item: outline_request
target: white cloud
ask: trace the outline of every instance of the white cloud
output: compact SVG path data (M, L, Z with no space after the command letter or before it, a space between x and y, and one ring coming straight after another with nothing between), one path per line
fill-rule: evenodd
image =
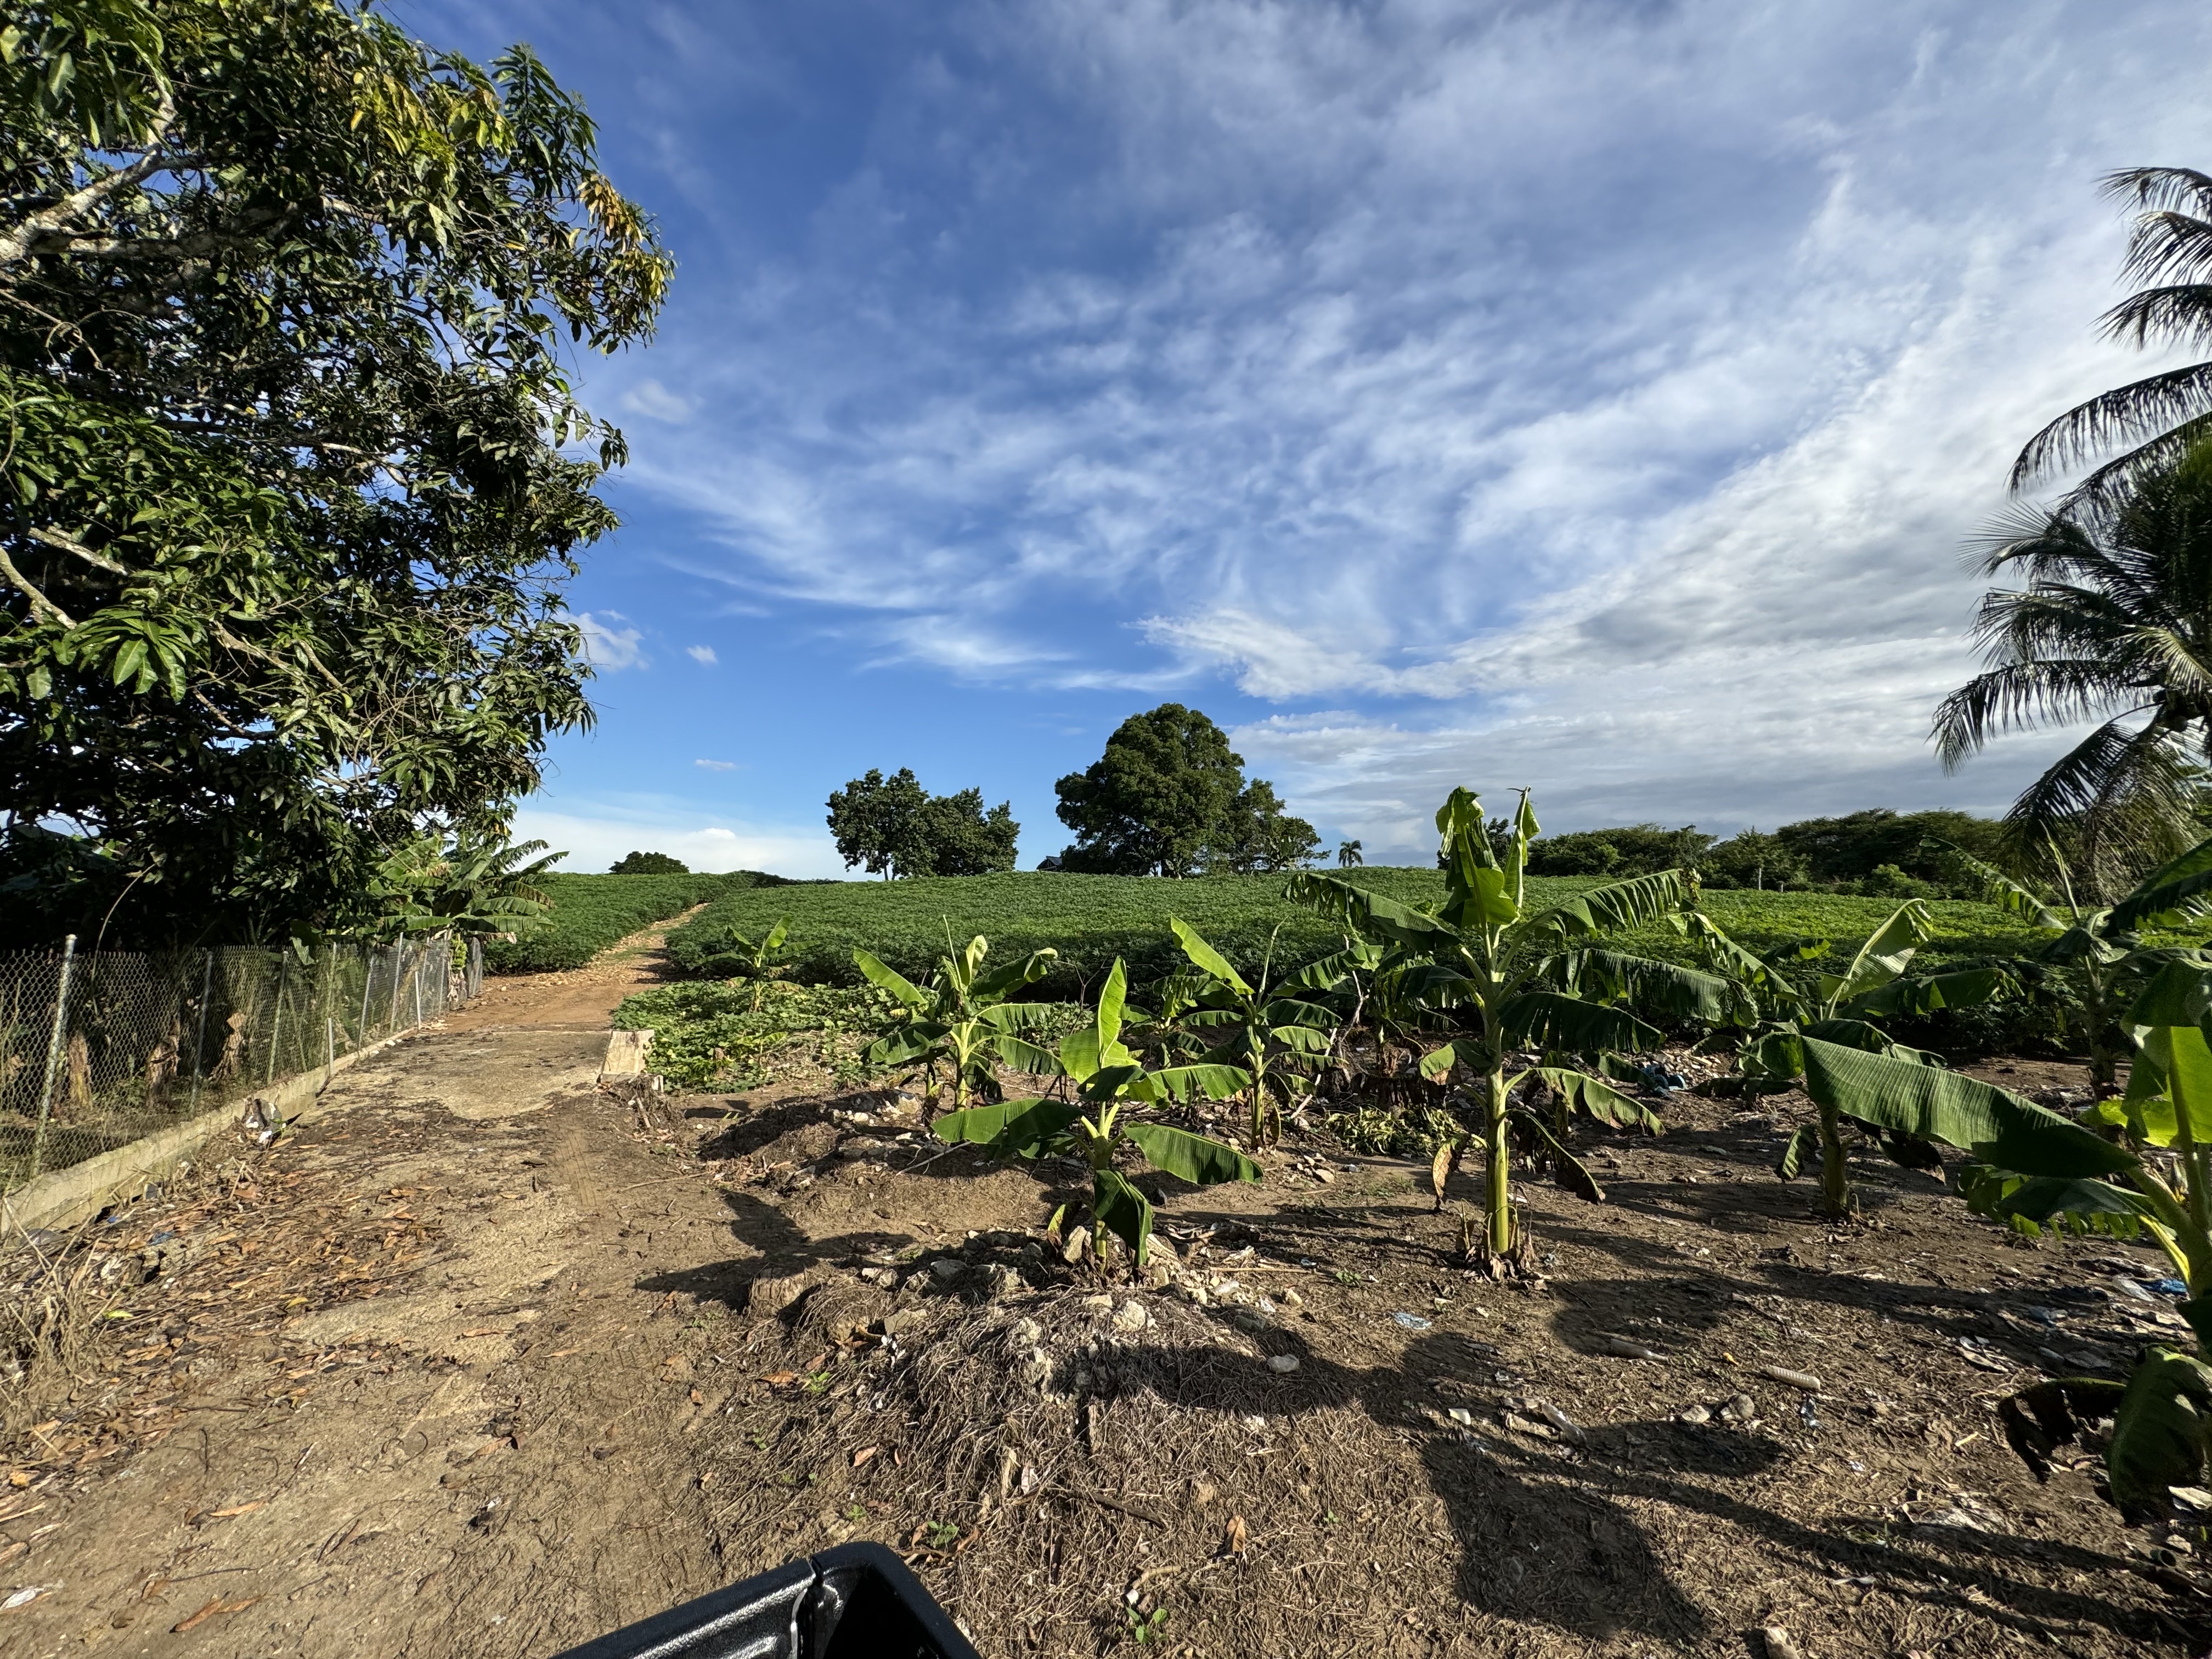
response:
M526 805L516 814L517 839L540 839L569 855L559 867L574 872L604 871L632 849L658 851L677 857L695 870L717 872L738 869L757 869L795 878L836 877L847 874L826 832L799 826L758 826L713 822L678 803L591 803L569 811Z
M686 647L686 654L702 665L714 665L719 660L713 647L702 645L694 645Z
M630 384L617 398L617 405L626 411L656 422L678 423L688 420L696 410L696 402L672 392L656 379L644 378Z
M725 772L735 769L737 763L730 761L706 758L698 758L694 761L695 767L718 772Z
M641 631L635 627L616 628L610 624L628 621L621 613L609 611L599 616L588 611L576 614L575 620L583 635L586 655L596 668L611 672L649 665L641 650Z

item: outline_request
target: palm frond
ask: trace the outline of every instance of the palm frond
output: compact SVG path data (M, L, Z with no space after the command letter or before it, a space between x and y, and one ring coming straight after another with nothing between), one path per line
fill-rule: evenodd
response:
M2023 846L2045 837L2065 848L2078 881L2092 894L2103 900L2128 886L2132 872L2159 862L2194 842L2200 770L2183 751L2177 733L2154 721L2133 731L2116 719L2097 727L2044 773L2017 800L2004 819L2010 839Z
M1954 769L2000 732L2046 724L2066 726L2087 718L2114 715L2113 704L2136 689L2119 678L2108 663L2094 659L2008 663L1978 675L1939 703L1930 732L1945 769ZM2140 706L2118 711L2118 717L2142 711Z
M2212 361L2163 372L2097 395L2056 418L2028 441L2014 465L2009 487L2016 491L2123 444L2143 445L2182 424L2212 413Z
M2108 337L2143 348L2158 340L2199 345L2212 340L2212 284L2192 283L2140 289L2108 311L2100 323ZM2212 226L2189 220L2192 237L2198 241L2212 240Z

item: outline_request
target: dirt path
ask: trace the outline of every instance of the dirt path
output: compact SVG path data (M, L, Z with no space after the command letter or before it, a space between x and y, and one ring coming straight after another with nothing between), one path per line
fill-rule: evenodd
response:
M726 1214L702 1182L676 1174L635 1134L632 1109L594 1089L609 1010L630 988L655 977L657 929L583 973L495 982L477 1006L338 1079L344 1104L222 1178L131 1209L100 1247L125 1262L153 1250L157 1275L121 1298L141 1341L29 1445L0 1503L0 1584L52 1589L0 1618L0 1651L23 1656L97 1648L118 1653L543 1655L723 1583L689 1443L689 1307L641 1282L696 1255L696 1237Z

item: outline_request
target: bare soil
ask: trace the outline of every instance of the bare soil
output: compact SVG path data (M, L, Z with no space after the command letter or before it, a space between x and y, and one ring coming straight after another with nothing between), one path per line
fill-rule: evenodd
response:
M2112 1285L2163 1272L2151 1252L2106 1241L2023 1245L1968 1217L1931 1176L1862 1163L1863 1220L1832 1227L1768 1169L1797 1101L1668 1097L1664 1138L1583 1133L1611 1201L1593 1207L1537 1179L1522 1183L1546 1279L1499 1286L1454 1266L1459 1220L1435 1210L1424 1170L1295 1133L1257 1188L1158 1187L1167 1245L1148 1285L1069 1267L1042 1226L1081 1187L1073 1167L996 1169L921 1135L910 1105L795 1076L740 1098L653 1097L595 1086L608 1010L657 972L657 931L582 973L494 982L476 1007L337 1080L348 1106L262 1148L240 1141L70 1247L119 1315L68 1398L0 1449L0 1653L544 1655L796 1555L859 1536L896 1546L992 1658L1139 1647L1206 1656L1759 1654L1776 1626L1807 1656L2203 1652L2212 1628L2192 1536L2123 1524L2078 1468L2039 1488L2002 1443L1992 1402L2041 1374L2120 1370L2180 1322ZM2087 1088L2078 1067L2010 1061L1996 1079L2029 1094Z

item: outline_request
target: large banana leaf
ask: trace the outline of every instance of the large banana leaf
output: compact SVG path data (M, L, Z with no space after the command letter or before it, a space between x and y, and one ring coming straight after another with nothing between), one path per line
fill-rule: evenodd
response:
M2124 946L2113 943L2106 937L2105 925L2110 913L2100 909L2084 917L2080 923L2069 928L2035 953L2038 960L2062 965L2087 962L2106 966L2120 961L2130 953Z
M933 1134L949 1144L982 1145L998 1155L1031 1158L1065 1148L1066 1130L1082 1115L1081 1109L1073 1103L1042 1098L1025 1098L967 1108L939 1117L932 1127Z
M2114 1428L2106 1455L2107 1474L2114 1501L2124 1507L2154 1506L2162 1511L2169 1505L2168 1488L2197 1484L2204 1467L2208 1425L2212 1424L2212 1370L2198 1357L2154 1346L2132 1376L2114 1415Z
M1511 1114L1511 1121L1525 1137L1545 1148L1552 1158L1561 1184L1579 1197L1594 1203L1605 1202L1605 1193L1591 1171L1561 1143L1536 1114L1521 1109Z
M1679 919L1684 933L1699 942L1711 965L1720 975L1746 987L1763 989L1787 1002L1795 1003L1802 1000L1794 986L1769 962L1741 945L1701 912L1680 913Z
M1143 1194L1117 1171L1108 1168L1094 1170L1093 1218L1099 1225L1120 1237L1129 1246L1138 1267L1145 1266L1152 1223L1152 1207Z
M995 969L977 979L969 986L969 995L975 1003L997 1003L1012 991L1042 978L1057 957L1057 949L1047 947L1030 952L1027 957Z
M1007 1034L991 1038L990 1045L1003 1065L1012 1070L1033 1075L1048 1076L1061 1074L1061 1064L1057 1054L1017 1036Z
M1486 1057L1479 1043L1470 1041L1456 1041L1443 1044L1423 1057L1419 1066L1420 1076L1430 1081L1439 1081L1445 1078L1455 1065L1464 1065L1470 1073L1480 1073L1486 1062Z
M1314 960L1280 981L1285 990L1324 993L1332 989L1355 971L1371 971L1380 965L1383 954L1377 945L1363 942Z
M2212 1143L2212 1055L2200 1026L2154 1026L2144 1037L2140 1062L2157 1068L2163 1100L2172 1109L2161 1113L2151 1109L2157 1103L2136 1102L2138 1114L2154 1144L2166 1146L2184 1137L2197 1144Z
M1440 913L1463 933L1505 928L1520 919L1521 910L1511 892L1509 872L1493 865L1486 865L1456 855L1451 873L1450 893Z
M927 1057L949 1034L948 1028L933 1022L916 1022L882 1036L872 1043L863 1055L864 1063L873 1068L885 1068L905 1064Z
M1171 915L1170 919L1170 928L1185 953L1195 966L1242 995L1249 996L1253 989L1223 956L1188 924Z
M2074 1121L1977 1079L1945 1069L1802 1036L1806 1091L1815 1103L1878 1127L1967 1149L1997 1168L2024 1175L2101 1176L2126 1169L2135 1162L2125 1152Z
M1133 1097L1154 1101L1186 1102L1198 1094L1212 1100L1228 1099L1251 1087L1251 1072L1233 1065L1204 1062L1163 1068L1146 1073L1141 1083L1128 1091Z
M2039 896L1992 866L1972 856L1954 844L1935 836L1928 840L1968 869L1984 884L1986 900L2005 911L2056 933L2064 931L2068 921L2050 908Z
M2197 1026L2212 1009L2212 971L2188 957L2166 956L2130 1005L2125 1023L2136 1027Z
M1596 1119L1617 1127L1641 1129L1654 1134L1662 1132L1662 1120L1639 1102L1612 1087L1602 1079L1569 1067L1538 1066L1519 1075L1522 1078L1533 1077L1564 1097L1571 1110L1582 1110Z
M1537 924L1551 926L1572 937L1623 931L1656 921L1678 908L1686 891L1680 870L1668 870L1604 885L1584 892L1534 917Z
M1713 1025L1748 1024L1757 1017L1756 1009L1741 987L1729 978L1650 958L1607 950L1590 950L1577 953L1576 963L1580 982L1601 994L1622 997L1636 1007L1672 1018L1693 1020Z
M1101 990L1096 1012L1096 1027L1101 1052L1115 1048L1123 1020L1123 1012L1127 1000L1127 974L1123 961L1117 957Z
M1269 1029L1268 1036L1294 1053L1313 1055L1328 1053L1332 1044L1328 1033L1302 1024L1286 1024Z
M1124 1127L1124 1135L1141 1151L1152 1166L1197 1185L1217 1184L1234 1181L1259 1182L1262 1173L1259 1165L1224 1143L1167 1125L1150 1122L1132 1122Z
M2097 1179L2056 1176L2017 1177L1984 1168L1961 1175L1960 1187L1974 1212L2000 1220L2025 1220L2043 1227L2057 1221L2081 1223L2095 1231L2133 1237L2144 1219L2157 1219L2156 1208L2143 1193Z
M1933 923L1924 900L1912 899L1899 906L1862 946L1843 974L1820 976L1820 993L1827 1011L1832 1013L1843 1004L1862 996L1902 974L1918 945L1933 936Z
M1285 896L1335 922L1339 927L1367 939L1417 946L1446 945L1456 942L1457 936L1450 927L1434 916L1380 895L1356 888L1337 878L1313 872L1299 872L1290 877Z
M1589 1054L1605 1049L1640 1050L1656 1048L1664 1038L1661 1031L1620 1008L1588 1001L1559 991L1523 991L1505 1002L1498 1012L1498 1024L1516 1045Z
M2016 982L2005 969L1993 966L1955 970L1923 976L1900 976L1849 1000L1846 1006L1849 1012L1887 1015L1923 1015L1943 1010L1983 1006L2016 989Z
M1796 1179L1808 1158L1819 1154L1819 1137L1816 1127L1809 1124L1801 1124L1794 1127L1786 1140L1775 1166L1778 1177L1786 1182Z
M2112 907L2108 927L2112 933L2132 933L2145 926L2175 926L2212 911L2212 839L2208 839L2144 877L2134 890Z
M1141 1066L1132 1060L1103 1066L1081 1080L1078 1091L1086 1102L1096 1103L1109 1103L1143 1085L1146 1076Z
M923 992L866 950L856 948L852 954L854 963L870 981L893 995L897 1000L910 1009L920 1010L930 1006L931 1000Z
M1338 1015L1332 1010L1316 1004L1291 998L1281 998L1267 1002L1260 1010L1261 1020L1270 1025L1298 1024L1324 1030L1333 1030L1340 1022Z

